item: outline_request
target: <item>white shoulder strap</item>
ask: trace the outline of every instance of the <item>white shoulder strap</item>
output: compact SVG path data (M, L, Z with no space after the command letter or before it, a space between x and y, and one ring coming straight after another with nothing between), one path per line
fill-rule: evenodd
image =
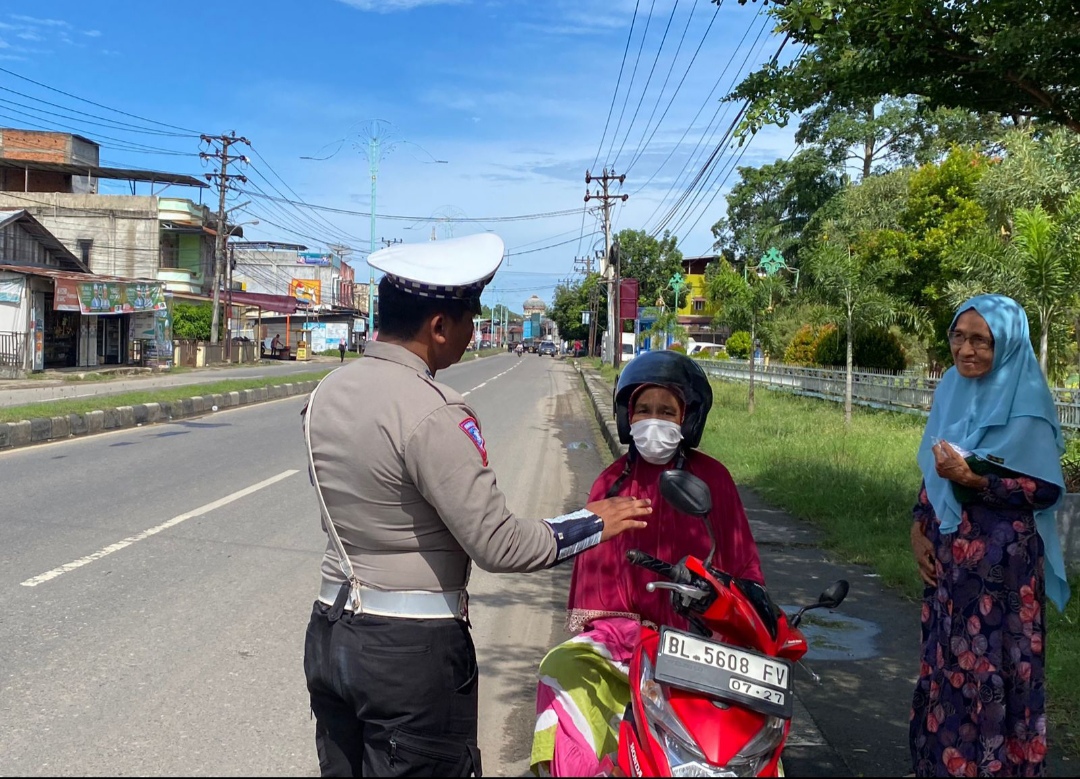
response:
M321 512L322 524L332 541L339 557L339 565L344 576L353 584L354 588L359 585L354 576L353 569L346 551L327 508L319 482L314 462L311 441L311 422L314 400L321 383L311 392L308 402L303 422L310 474L317 496Z

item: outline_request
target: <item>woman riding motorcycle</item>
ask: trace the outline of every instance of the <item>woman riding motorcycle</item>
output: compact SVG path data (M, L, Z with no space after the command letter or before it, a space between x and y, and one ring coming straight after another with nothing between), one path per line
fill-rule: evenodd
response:
M687 629L687 621L675 612L668 598L646 593L645 584L660 577L625 560L627 550L637 549L664 560L677 561L688 555L705 556L711 545L704 523L681 514L659 497L659 476L666 470L679 467L703 479L711 488L713 507L709 517L718 548L710 564L734 576L764 583L757 550L742 503L730 474L720 462L695 449L700 442L712 403L712 389L701 367L693 360L672 350L640 354L624 368L615 391L615 413L620 439L630 450L598 476L589 499L625 494L652 499L653 511L647 528L628 532L613 541L586 551L575 559L568 603L567 630L579 634L551 650L541 663L537 699L537 717L531 764L537 775L596 776L603 756L618 751L618 724L630 700L628 666L642 623Z

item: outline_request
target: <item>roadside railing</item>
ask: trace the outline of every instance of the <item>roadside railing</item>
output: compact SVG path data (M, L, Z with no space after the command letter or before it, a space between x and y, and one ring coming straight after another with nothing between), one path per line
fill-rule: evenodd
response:
M858 405L888 410L928 415L939 378L914 375L856 370L852 372L852 402ZM755 382L789 391L795 394L837 402L844 402L846 378L845 370L813 368L776 363L764 364L754 364ZM1062 427L1080 432L1080 390L1064 388L1051 388ZM733 360L725 361L702 360L701 364L709 375L723 380L749 382L750 362Z
M11 332L0 332L0 376L13 377L20 375L26 368L26 356L28 352L29 335L25 333Z

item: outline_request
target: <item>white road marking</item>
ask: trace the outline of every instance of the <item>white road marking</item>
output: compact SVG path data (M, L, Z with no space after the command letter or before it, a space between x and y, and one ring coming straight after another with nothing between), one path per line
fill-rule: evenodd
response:
M466 397L473 392L484 387L488 384L505 375L520 365L522 363L516 363L515 365L499 374L467 391L461 393L462 397Z
M203 515L272 485L299 472L298 470L290 469L263 481L238 491L188 512L179 515L159 525L124 539L89 555L22 582L21 586L34 587L88 564L179 524L191 518Z

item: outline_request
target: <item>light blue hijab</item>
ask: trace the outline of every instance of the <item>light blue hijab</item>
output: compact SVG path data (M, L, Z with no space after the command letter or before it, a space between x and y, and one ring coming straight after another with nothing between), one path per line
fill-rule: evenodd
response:
M992 456L1002 467L1060 486L1062 498L1051 508L1035 512L1035 522L1045 548L1047 596L1062 610L1070 596L1055 515L1066 490L1060 460L1065 448L1056 408L1030 342L1028 319L1024 310L1014 299L999 295L979 295L961 305L949 328L954 328L960 315L973 309L987 322L994 339L994 358L991 372L975 380L962 377L954 366L946 372L936 390L930 415L917 456L929 499L940 522L942 533L954 532L961 522L961 507L954 494L951 483L937 474L932 446L943 439L988 460Z

